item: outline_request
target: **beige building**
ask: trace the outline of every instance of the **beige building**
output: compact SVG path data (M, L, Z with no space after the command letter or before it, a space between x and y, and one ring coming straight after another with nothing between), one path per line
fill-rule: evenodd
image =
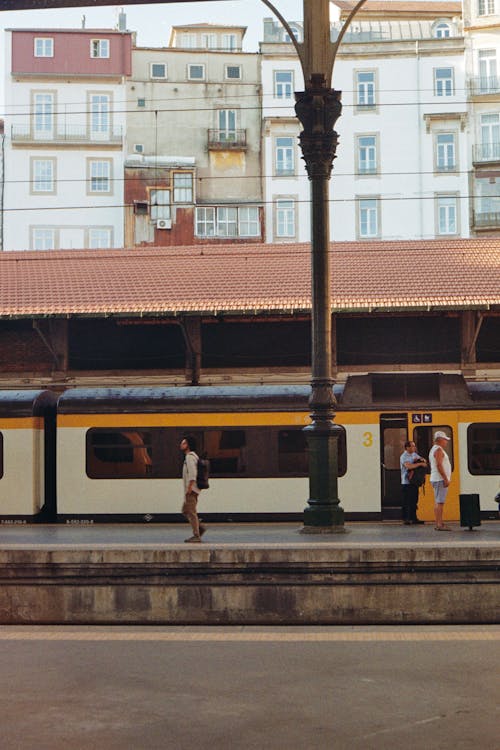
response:
M130 205L126 219L126 244L152 244L161 245L184 244L229 239L260 241L263 237L260 152L261 115L260 100L260 63L257 54L241 52L245 27L197 25L173 27L168 48L133 48L132 75L127 86L127 115L126 204Z

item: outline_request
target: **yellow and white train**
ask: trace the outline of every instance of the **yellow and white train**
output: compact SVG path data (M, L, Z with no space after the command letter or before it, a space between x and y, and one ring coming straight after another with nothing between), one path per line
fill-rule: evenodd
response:
M308 386L209 386L205 387L71 389L57 397L49 392L0 392L0 519L2 523L41 521L84 523L103 521L168 521L178 518L182 497L180 440L186 432L195 435L200 451L207 451L211 465L210 489L202 494L200 508L206 520L299 520L309 494L307 449L302 428L310 422L307 404ZM347 519L376 520L400 518L400 482L399 459L405 439L413 438L421 455L428 454L435 429L444 430L450 437L449 450L454 472L444 512L447 520L459 519L459 494L479 493L483 517L497 518L497 506L494 499L500 488L500 383L466 383L461 377L437 374L420 375L371 375L350 377L344 387L334 387L338 404L336 422L343 428L339 444L339 494ZM425 520L433 519L433 493L427 481L419 501L419 516Z

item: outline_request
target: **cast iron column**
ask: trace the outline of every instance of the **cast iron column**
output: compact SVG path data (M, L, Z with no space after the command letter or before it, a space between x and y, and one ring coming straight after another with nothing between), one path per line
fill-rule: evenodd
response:
M331 284L329 246L329 181L338 140L338 136L333 127L341 112L341 92L327 88L324 74L312 74L304 92L296 92L295 111L304 129L300 134L299 139L311 187L311 239L312 309L312 391L310 402L312 424L304 428L309 450L309 484L310 496L304 514L303 533L330 533L344 530L344 513L338 497L338 440L341 429L332 422L336 402L333 392L331 341Z

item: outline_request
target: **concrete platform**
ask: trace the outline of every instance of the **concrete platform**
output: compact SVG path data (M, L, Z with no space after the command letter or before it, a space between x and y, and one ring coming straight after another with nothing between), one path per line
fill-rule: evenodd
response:
M472 532L451 523L452 532L436 532L431 524L407 527L397 523L348 523L346 535L300 535L298 524L211 524L202 545L187 545L182 540L189 535L187 525L17 525L0 527L0 624L301 624L499 623L500 619L500 522L491 520Z

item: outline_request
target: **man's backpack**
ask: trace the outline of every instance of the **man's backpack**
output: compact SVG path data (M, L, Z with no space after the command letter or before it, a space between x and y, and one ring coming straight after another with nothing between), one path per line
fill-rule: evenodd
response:
M418 466L413 469L409 469L407 473L409 483L415 486L419 487L424 485L427 472L427 466ZM416 463L421 459L416 459Z
M196 484L200 490L209 489L209 483L210 463L206 453L205 453L198 458L197 469L197 475Z

